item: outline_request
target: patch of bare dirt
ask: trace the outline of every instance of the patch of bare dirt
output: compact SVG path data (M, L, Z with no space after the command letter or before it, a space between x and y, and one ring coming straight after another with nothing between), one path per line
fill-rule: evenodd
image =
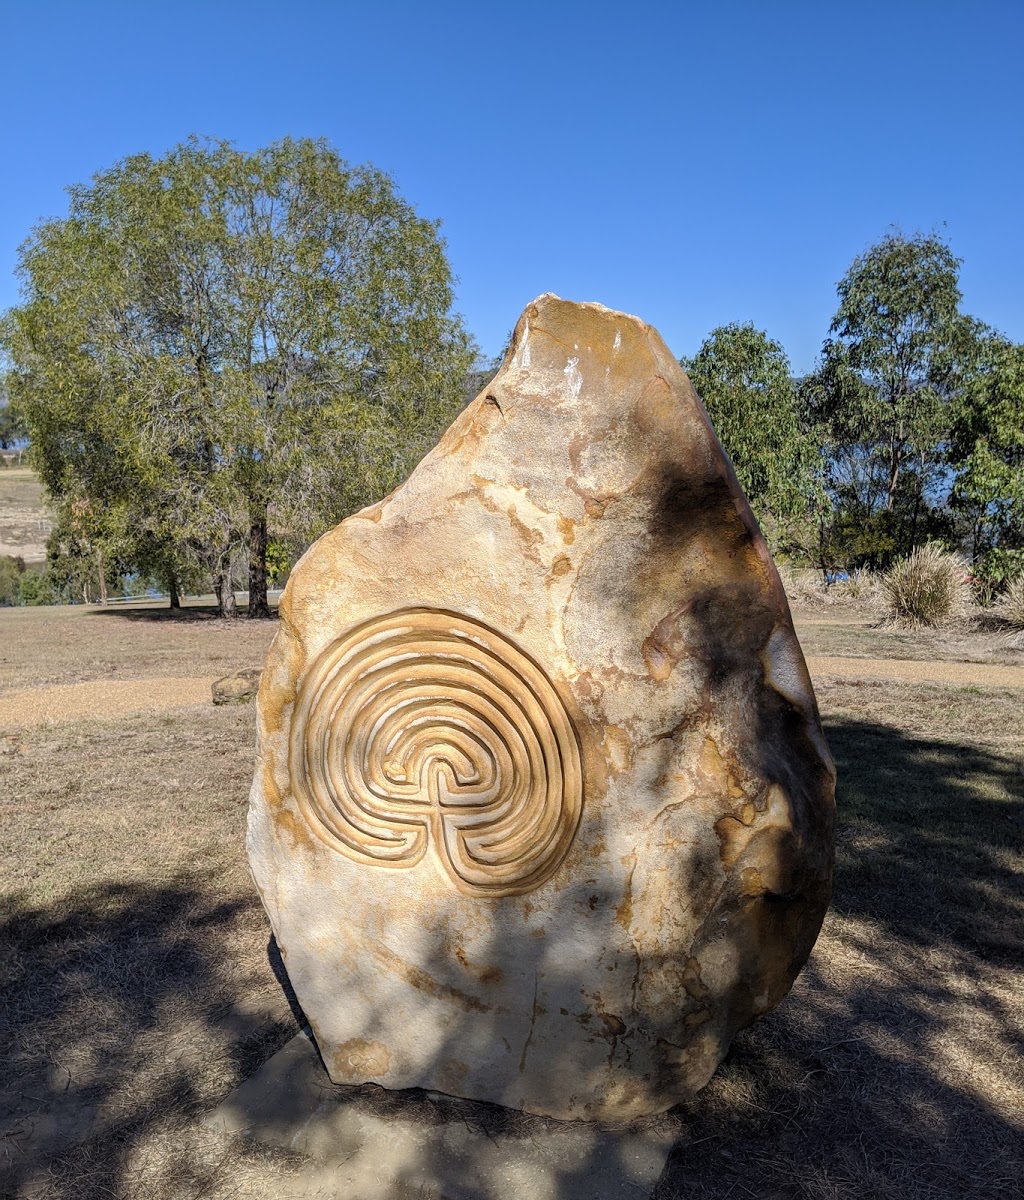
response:
M172 677L149 677L141 680L108 680L19 690L0 698L0 728L19 728L49 721L115 718L131 714L167 711L182 707L211 703L213 678Z
M1010 687L1015 688L1024 687L1024 667L1009 666L995 663L976 663L827 656L809 656L806 662L813 679L824 677L897 680L903 682L924 682L992 688Z

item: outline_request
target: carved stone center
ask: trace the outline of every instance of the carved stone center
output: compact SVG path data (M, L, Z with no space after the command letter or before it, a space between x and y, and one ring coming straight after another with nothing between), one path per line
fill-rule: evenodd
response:
M469 617L440 610L416 609L391 614L356 627L326 647L301 681L292 728L290 766L293 790L310 827L330 846L361 863L408 868L420 862L431 846L452 881L465 892L507 896L531 890L547 880L564 859L580 821L583 799L580 753L576 733L559 694L543 670L509 639Z

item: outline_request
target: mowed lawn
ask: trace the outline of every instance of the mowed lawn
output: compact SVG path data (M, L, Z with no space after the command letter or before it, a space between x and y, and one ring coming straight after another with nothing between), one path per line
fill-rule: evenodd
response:
M122 688L108 707L97 690L94 713L72 705L29 723L0 719L0 1196L164 1200L290 1195L303 1161L220 1140L203 1126L203 1116L299 1028L269 929L248 875L243 844L246 798L253 767L254 710L187 701L134 714ZM744 1032L709 1087L667 1117L678 1138L655 1197L853 1198L1006 1197L1023 1194L1024 1148L1024 689L851 679L821 675L815 682L838 771L840 820L834 905L808 967L781 1008ZM117 683L147 691L147 680L202 680L261 663L274 623L216 621L198 609L177 620L158 611L0 610L0 701L19 689ZM809 655L1024 665L1024 654L994 634L914 635L874 629L862 612L806 612L797 624Z

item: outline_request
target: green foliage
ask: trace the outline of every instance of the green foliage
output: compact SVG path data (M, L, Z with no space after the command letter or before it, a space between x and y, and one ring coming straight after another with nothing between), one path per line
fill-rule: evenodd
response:
M63 602L47 571L39 572L27 569L20 577L17 603L21 605L34 606L57 604Z
M936 543L930 542L916 548L911 554L895 563L881 578L881 588L891 620L901 624L935 626L962 611L966 599L965 568L961 559Z
M955 411L947 457L957 472L953 488L953 505L969 524L969 536L977 574L992 591L997 591L1024 566L1024 348L994 335L985 342L981 359Z
M959 310L958 261L940 238L891 234L855 260L838 286L839 305L823 348L818 416L824 420L835 444L859 448L862 454L860 492L868 508L880 502L892 509L902 470L920 466L922 455L927 459L946 427L946 402L958 362L957 349L965 332Z
M911 553L919 539L953 542L954 538L954 522L947 510L920 504L920 496L912 492L901 491L892 510L883 508L866 514L855 504L837 498L830 513L824 515L817 533L817 543L810 555L823 570L883 570L894 561Z
M18 413L11 407L5 394L0 390L0 449L13 449L27 438L27 431Z
M693 358L681 360L705 406L720 439L731 457L738 476L752 507L766 529L776 533L783 524L805 516L818 497L815 476L817 456L813 442L801 431L789 362L781 345L750 324L732 324L714 329Z
M0 607L11 606L18 602L20 582L25 570L25 565L22 559L6 555L0 555Z
M1024 549L1009 550L998 547L990 547L977 554L972 563L971 579L976 598L981 605L987 607L993 604L1015 578L1024 571Z
M324 142L286 140L248 155L226 143L191 140L158 159L137 154L71 191L70 216L39 227L21 250L20 269L26 300L6 319L2 339L13 365L10 388L31 435L33 461L74 535L96 556L114 557L175 587L206 578L230 604L233 562L248 550L251 590L265 587L268 520L291 541L306 542L351 510L394 487L458 410L473 346L452 309L452 279L436 223L418 217L384 174L369 167L351 168Z
M804 425L814 430L824 449L828 487L839 525L825 536L849 556L845 565L883 567L929 537L942 536L949 520L940 512L945 489L945 453L953 410L976 363L986 330L960 313L959 263L941 237L891 233L855 260L837 287L839 304L823 348L820 369L800 385L800 401Z
M286 546L280 540L272 539L268 542L266 555L267 569L267 576L270 586L276 586L279 580L289 571L292 564L291 556Z

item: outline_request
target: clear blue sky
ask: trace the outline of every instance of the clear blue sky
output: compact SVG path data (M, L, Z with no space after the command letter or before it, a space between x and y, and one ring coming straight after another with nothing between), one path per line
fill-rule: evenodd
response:
M702 3L484 2L276 3L196 0L0 0L0 165L0 309L17 300L15 249L39 218L65 212L63 188L138 150L162 151L195 131L255 147L286 135L326 137L350 160L384 168L422 214L441 219L459 284L458 306L485 353L495 355L523 305L543 290L632 311L656 325L677 354L692 353L712 326L750 319L784 343L797 372L811 368L835 305L835 285L854 256L896 224L908 232L942 229L961 259L965 310L1024 341L1024 5L1018 0L859 0L706 0Z

